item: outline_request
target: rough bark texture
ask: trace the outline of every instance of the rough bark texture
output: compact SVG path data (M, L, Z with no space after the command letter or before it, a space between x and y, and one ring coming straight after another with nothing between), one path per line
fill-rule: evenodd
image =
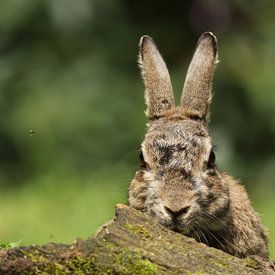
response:
M256 257L250 257L243 259L236 258L221 251L196 242L192 239L166 229L145 214L123 205L117 205L115 219L102 227L95 237L85 240L77 240L73 245L68 245L51 243L41 246L20 247L8 250L0 249L0 274L275 274L274 264Z

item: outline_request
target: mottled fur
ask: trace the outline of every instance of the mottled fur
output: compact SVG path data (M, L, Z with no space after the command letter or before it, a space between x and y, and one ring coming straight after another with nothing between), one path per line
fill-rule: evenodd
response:
M267 258L268 252L266 232L257 214L252 208L245 189L235 180L226 174L219 171L216 165L212 142L207 129L207 119L212 96L212 83L215 67L217 63L217 45L215 36L211 33L207 32L200 37L196 50L188 70L181 100L181 106L175 107L173 92L169 74L165 64L152 39L147 36L141 37L139 61L145 85L145 95L147 106L148 130L142 143L141 167L137 172L129 187L129 205L154 217L162 224L173 230L194 238L198 241L223 250L239 257L244 257L248 255L258 255Z

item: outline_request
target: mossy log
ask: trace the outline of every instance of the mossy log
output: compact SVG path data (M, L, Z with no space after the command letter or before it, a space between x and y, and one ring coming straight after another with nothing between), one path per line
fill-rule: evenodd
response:
M169 230L159 224L150 217L124 205L117 205L115 218L100 229L96 236L85 240L78 240L70 245L51 243L40 246L33 245L28 247L22 247L0 250L0 274L275 274L275 269L273 263L256 257L251 257L240 259L227 254L222 251L209 247L194 240Z

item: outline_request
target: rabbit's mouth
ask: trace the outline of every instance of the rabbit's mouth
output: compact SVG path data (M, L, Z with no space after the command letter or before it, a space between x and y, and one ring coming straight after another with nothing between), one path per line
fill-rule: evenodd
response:
M183 228L175 227L176 228L171 228L174 232L179 233L184 235L188 235L189 233L190 231L191 233L191 228L187 227Z
M196 220L196 216L194 210L190 211L186 210L188 212L184 213L177 212L173 214L172 212L167 211L167 206L165 211L165 207L156 207L160 205L155 203L155 207L151 207L148 212L149 215L155 218L161 224L173 231L179 233L186 235L190 232L191 232L195 224ZM189 206L188 209L190 208Z
M188 235L189 232L191 232L193 227L191 222L190 221L188 222L173 221L168 227L175 232L186 235Z
M179 228L176 228L172 229L173 231L178 233L182 234L182 230L178 229Z
M171 220L164 219L155 214L149 213L156 218L158 222L171 230L178 233L186 235L192 230L193 226L191 221L187 221Z

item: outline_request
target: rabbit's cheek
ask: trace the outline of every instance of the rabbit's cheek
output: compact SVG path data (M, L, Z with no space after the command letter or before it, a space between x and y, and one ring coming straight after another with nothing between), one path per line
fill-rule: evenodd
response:
M152 171L144 171L143 178L144 176L144 180L150 183L150 182L154 182L155 178L155 177Z
M147 191L146 206L147 209L151 209L149 210L152 211L156 213L159 212L158 205L161 203L159 194L160 192L159 188L160 184L160 182L156 180L150 180L149 182L148 180Z

